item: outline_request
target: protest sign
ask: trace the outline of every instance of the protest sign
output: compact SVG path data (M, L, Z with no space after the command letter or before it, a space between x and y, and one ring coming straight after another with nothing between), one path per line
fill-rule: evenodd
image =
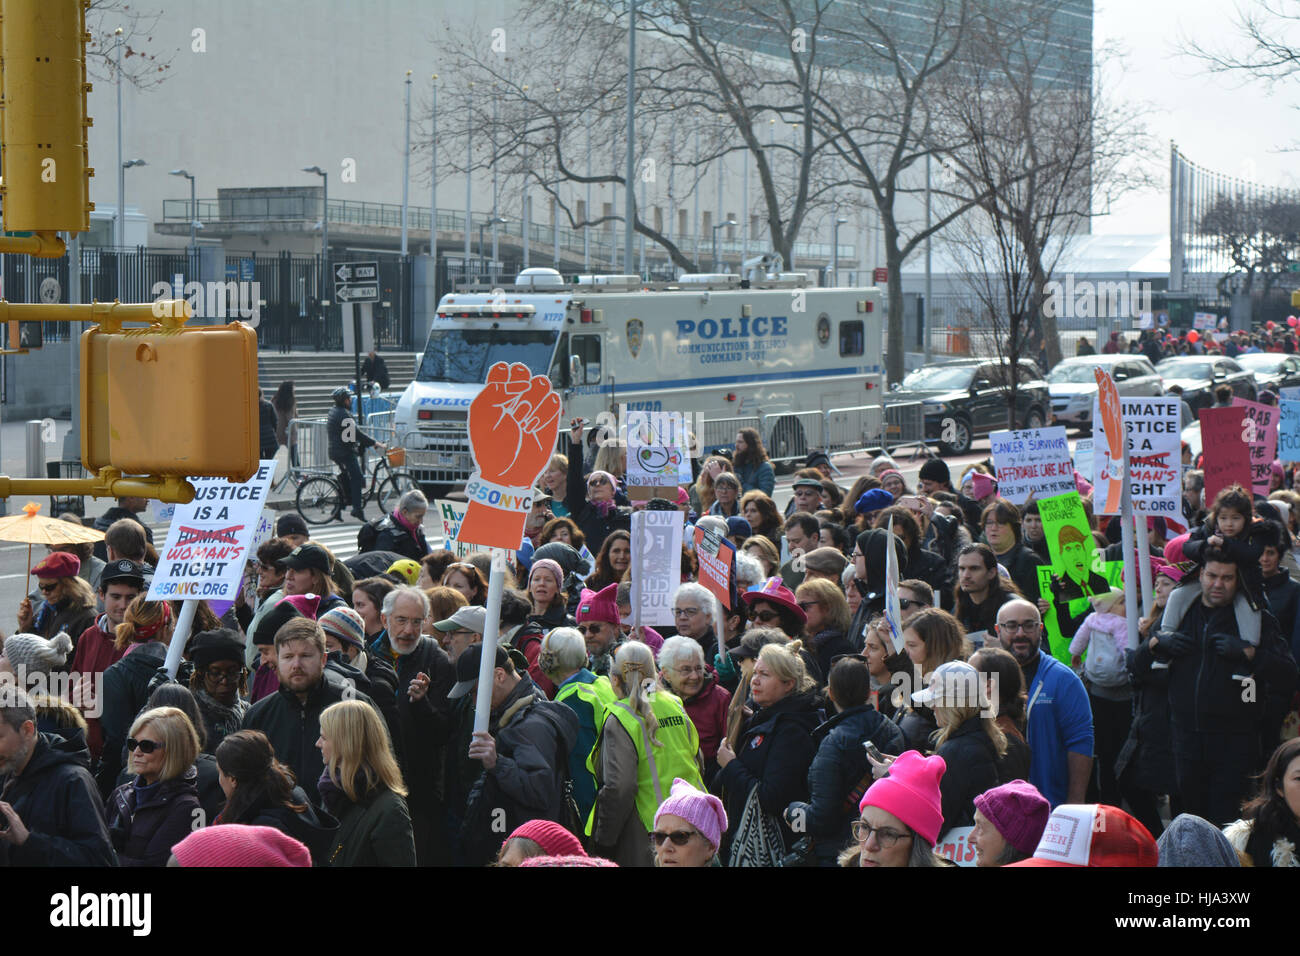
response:
M435 498L434 507L437 516L441 523L445 548L454 552L458 560L464 558L477 549L473 546L459 541L460 526L465 516L467 504L463 502Z
M992 455L997 473L999 495L1014 504L1023 505L1031 495L1038 498L1052 496L1075 489L1072 460L1064 426L1054 426L1040 429L995 431L990 436Z
M1300 385L1293 387L1287 387L1278 389L1279 398L1294 401L1300 401Z
M1094 439L1090 437L1076 440L1073 456L1074 467L1085 480L1092 484L1094 471Z
M1285 462L1291 462L1300 461L1300 401L1290 400L1281 400L1280 405L1281 413L1278 437L1278 458Z
M1094 460L1094 487L1093 508L1094 514L1119 514L1126 466L1127 443L1124 439L1124 432L1120 396L1111 375L1100 367L1093 369L1099 390L1094 403L1094 426L1096 430Z
M902 635L903 623L898 595L899 578L896 549L893 544L893 515L889 519L887 529L891 536L890 544L885 548L886 556L885 616L894 648L894 653L900 655L903 651L904 639Z
M639 510L633 513L631 521L631 581L630 600L634 623L644 626L674 625L673 600L681 581L681 561L684 530L684 516L678 511L653 511Z
M725 538L703 528L697 527L694 534L695 551L698 563L698 582L716 596L726 610L731 608L730 593L730 574L734 564L735 546Z
M1213 313L1204 313L1198 312L1193 314L1193 328L1197 330L1213 330L1217 322L1217 316Z
M276 514L271 508L264 508L255 527L250 545L250 553L255 555L258 548L267 541L274 537L274 525L276 518Z
M1118 400L1127 440L1129 489L1135 513L1153 516L1162 516L1181 526L1181 442L1179 428L1180 404L1176 397L1121 396ZM1094 466L1100 467L1099 459L1111 460L1106 426L1102 423L1094 447ZM1095 514L1119 514L1118 500L1113 507L1097 508L1094 498ZM1094 416L1100 416L1099 401L1094 401Z
M1252 482L1255 492L1266 496L1269 492L1271 465L1276 456L1278 440L1278 422L1281 414L1279 408L1239 398L1233 398L1233 407L1242 409L1244 417L1241 421L1243 437L1250 449Z
M685 416L675 412L628 411L626 415L627 433L627 467L626 480L629 496L638 499L662 496L681 485L690 485L693 479L690 462L689 439Z
M960 867L977 867L977 853L975 845L971 839L975 826L951 827L934 848L936 854Z
M468 418L468 437L475 468L464 490L468 501L458 540L484 548L518 549L537 481L549 462L557 441L561 403L546 375L533 375L525 364L498 362L490 368L483 388L471 403ZM490 645L487 634L483 635L485 645Z
M1082 619L1090 609L1087 596L1107 590L1108 585L1103 572L1104 560L1101 550L1096 547L1079 494L1072 492L1039 501L1039 512L1050 557L1050 565L1038 568L1039 592L1050 603L1049 611L1044 617L1044 629L1050 653L1065 663L1069 662L1068 644ZM1057 589L1053 590L1052 577L1057 578Z
M148 593L148 600L199 599L213 601L233 600L238 592L250 553L253 534L262 514L273 475L274 461L263 460L252 477L244 483L233 483L224 478L198 477L189 479L195 488L195 497L190 503L177 505Z
M1201 409L1199 413L1201 428L1205 501L1210 504L1222 488L1237 484L1248 490L1253 485L1248 445L1243 435L1243 412L1236 407L1221 408Z

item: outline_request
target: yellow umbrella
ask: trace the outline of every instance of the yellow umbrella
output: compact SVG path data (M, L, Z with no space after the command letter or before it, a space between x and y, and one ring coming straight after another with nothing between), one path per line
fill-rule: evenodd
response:
M34 502L28 502L20 514L0 519L0 540L28 543L27 568L31 568L31 545L41 544L58 546L98 541L104 538L104 532L67 521L48 518L37 514L41 506Z

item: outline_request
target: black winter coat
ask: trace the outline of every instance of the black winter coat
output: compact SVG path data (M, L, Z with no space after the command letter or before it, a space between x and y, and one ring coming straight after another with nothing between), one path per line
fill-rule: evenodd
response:
M195 763L197 779L196 783L200 805L204 815L204 825L211 825L221 813L226 803L226 798L219 781L219 769L214 755L210 753L200 753Z
M339 651L327 655L328 665L346 679L352 681L356 689L370 697L383 718L388 728L394 754L400 765L403 761L404 743L397 707L397 675L392 666L380 659L378 654L372 652L366 653L366 668L362 672Z
M438 813L443 805L442 752L448 737L452 702L446 697L456 682L455 665L434 639L422 637L410 655L398 656L396 668L396 708L404 746L402 770L409 793L407 801L412 817ZM426 695L419 701L411 702L407 688L420 672L431 679Z
M109 803L109 830L121 867L164 867L171 854L171 849L198 826L204 824L197 788L197 770L192 766L178 778L159 783L143 792L137 789L135 780L121 785L113 793Z
M824 685L828 679L832 659L838 655L855 653L845 634L837 630L828 629L820 632L812 637L809 641L809 649L814 652L817 664L821 675L819 683ZM712 655L706 655L705 661L712 661Z
M365 866L412 867L417 864L411 817L404 799L381 785L370 791L361 801L354 803L345 798L339 809L339 825L323 864L334 867L361 867Z
M313 802L318 800L317 783L324 769L321 751L314 746L320 735L319 717L322 711L331 704L347 699L357 699L374 706L374 702L366 695L358 691L335 670L325 667L323 680L308 691L306 700L300 700L294 692L282 686L252 706L244 715L242 729L262 731L271 742L277 758L291 768L299 785Z
M279 446L277 435L277 417L274 407L271 402L262 398L259 402L259 450L262 458L273 458Z
M999 785L998 756L992 741L984 729L980 718L976 716L968 719L958 726L938 748L936 754L945 760L946 769L940 781L943 822L940 839L952 828L974 825L974 797Z
M1254 610L1261 610L1263 582L1259 562L1266 540L1261 522L1251 522L1237 538L1224 538L1220 550L1236 558L1239 571L1239 588ZM1208 538L1218 534L1212 518L1193 530L1183 545L1183 552L1187 559L1203 565L1205 552L1208 548Z
M570 467L567 474L565 497L563 503L569 511L569 516L577 524L584 535L586 546L592 554L597 554L606 537L614 530L630 531L630 503L625 494L616 490L614 498L615 506L604 515L586 499L585 475L580 467ZM569 462L581 462L582 446L569 438Z
M414 535L390 514L378 524L374 550L393 552L401 556L418 562L431 551L429 547L423 528L418 526Z
M1037 570L1041 562L1037 554L1020 542L1009 551L998 557L999 563L1006 568L1012 579L1025 597L1035 604L1040 597Z
M21 775L6 775L0 788L0 800L9 803L30 832L22 847L0 840L0 866L115 866L116 860L105 818L103 804L89 769L89 752L83 732L79 728L62 735L39 733L26 768Z
M469 796L463 828L467 864L483 865L493 857L505 836L527 820L540 819L562 822L564 781L568 776L568 755L579 735L579 721L575 712L565 704L544 700L526 675L521 675L518 684L491 716L488 732L495 738L497 760L494 768L482 771Z
M1123 779L1128 773L1130 785L1156 794L1177 792L1173 749L1169 700L1169 669L1151 667L1156 659L1149 647L1149 640L1142 640L1135 651L1128 655L1127 666L1134 689L1133 716L1128 736L1117 757L1115 771L1117 778Z
M805 832L814 840L814 848L819 865L836 866L836 856L851 839L850 826L858 816L856 805L851 809L845 805L846 797L871 770L862 744L871 741L884 754L899 755L907 746L899 728L868 705L861 705L836 714L812 731L817 750L808 771L809 801L792 803L789 809L791 818L802 812Z
M260 802L248 808L236 819L230 820L222 819L221 823L235 823L247 825L272 827L301 842L309 849L314 867L324 865L328 858L328 853L339 828L339 822L331 815L311 802L302 786L295 786L291 792L290 801L297 805L305 805L306 809L298 812L285 805L273 805L268 802ZM311 782L315 790L320 775Z
M149 699L151 682L164 665L168 646L155 641L137 647L104 671L103 684L101 725L104 741L100 765L97 775L101 797L106 801L118 785L118 777L123 767L123 753L130 727Z
M819 698L810 693L793 693L774 704L757 710L747 723L735 752L737 757L719 770L712 784L713 791L721 793L731 832L738 826L751 791L757 785L760 805L764 811L779 821L785 846L788 852L797 838L784 817L784 812L791 803L808 800L808 771L817 749L811 733L824 721Z
M331 460L336 461L358 455L358 447L369 448L376 444L375 440L362 431L350 408L336 405L330 409L327 418L327 452ZM345 425L349 420L353 423L352 427L355 432L355 442L345 442L343 436Z
M893 719L899 726L910 749L914 749L924 754L932 751L932 736L939 729L932 708L907 702L904 706L896 710Z

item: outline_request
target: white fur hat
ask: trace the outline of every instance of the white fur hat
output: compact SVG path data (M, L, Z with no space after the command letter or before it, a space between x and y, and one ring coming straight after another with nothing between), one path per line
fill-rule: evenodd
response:
M35 634L25 633L14 634L4 640L3 654L15 671L21 674L48 673L53 667L63 665L73 650L73 641L67 632L61 632L53 638L48 640Z

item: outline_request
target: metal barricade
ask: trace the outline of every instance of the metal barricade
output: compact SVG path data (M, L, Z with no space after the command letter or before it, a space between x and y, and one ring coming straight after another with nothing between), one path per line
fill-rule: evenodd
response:
M826 413L825 451L830 454L881 448L884 428L884 411L881 405L870 405L829 409Z
M769 413L764 415L760 432L770 459L774 461L792 461L805 459L811 450L823 448L825 439L825 412L818 411Z
M405 462L403 468L422 484L463 484L470 476L473 464L470 456L467 430L464 422L440 422L431 424L425 423L420 429L405 431L398 435L399 442L405 450Z
M289 424L292 442L296 437L297 463L291 465L290 472L295 481L307 475L314 474L333 475L335 467L328 454L327 423L325 419L294 419Z
M395 427L395 410L372 412L366 415L364 430L366 434L374 440L391 447L403 444L398 439Z
M886 405L884 409L884 426L881 438L881 446L883 450L892 454L894 450L915 446L914 456L937 457L926 441L924 414L924 405L920 402L903 402Z
M714 449L734 446L735 435L741 428L752 428L761 430L761 419L756 416L739 416L735 417L696 420L697 431L696 438L697 448L703 453L710 453Z

